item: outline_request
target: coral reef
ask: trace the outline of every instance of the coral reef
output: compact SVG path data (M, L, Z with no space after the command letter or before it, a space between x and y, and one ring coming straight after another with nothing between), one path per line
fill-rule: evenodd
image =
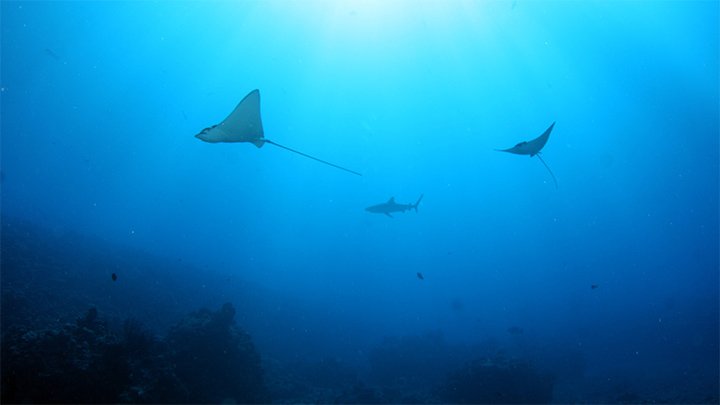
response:
M502 357L498 357L493 359L485 358L468 363L465 367L450 374L447 380L438 393L442 402L459 403L502 403L506 404L519 403L550 403L553 398L553 380L552 376L538 372L529 362L508 360Z
M360 392L361 383L355 369L339 360L330 356L319 360L300 359L287 363L265 358L267 374L267 385L272 394L273 403L369 403L374 402L368 399L367 390ZM355 401L350 398L362 398L362 401Z
M74 324L66 324L61 329L38 332L15 327L4 334L2 345L2 402L94 402L103 403L117 401L124 388L130 381L130 368L122 344L117 337L108 332L106 324L98 318L97 309L91 308L86 315Z
M225 304L218 312L203 310L189 315L170 331L166 339L159 341L137 321L130 319L125 321L121 332L114 333L100 317L96 309L92 308L73 324L65 324L61 328L37 332L21 327L14 327L4 332L2 342L2 388L1 399L3 403L33 402L48 403L108 403L115 402L138 403L156 403L265 402L269 400L264 385L260 359L248 335L233 324L234 310L231 304Z
M462 364L463 358L458 348L448 345L440 332L430 332L422 335L411 335L398 338L387 338L379 345L370 350L368 357L371 366L370 375L371 381L386 386L423 386L440 380L449 372Z
M217 403L229 400L242 403L252 403L265 402L269 399L264 391L262 370L260 364L260 358L248 334L233 326L235 311L231 304L225 304L218 312L202 310L189 315L171 330L166 339L169 349L170 360L175 366L175 372L188 391L187 401L208 403L213 402Z

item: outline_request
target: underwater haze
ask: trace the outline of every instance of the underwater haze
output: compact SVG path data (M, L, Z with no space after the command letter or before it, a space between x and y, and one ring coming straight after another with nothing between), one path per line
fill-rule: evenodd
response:
M526 403L530 402L719 403L719 96L719 1L491 1L271 0L267 1L1 2L2 402ZM224 121L243 98L258 88L265 138L363 175L356 175L269 144L203 142L194 135ZM541 154L519 155L500 151L537 138L554 123ZM393 198L405 212L371 212L365 209ZM50 353L55 360L29 358Z

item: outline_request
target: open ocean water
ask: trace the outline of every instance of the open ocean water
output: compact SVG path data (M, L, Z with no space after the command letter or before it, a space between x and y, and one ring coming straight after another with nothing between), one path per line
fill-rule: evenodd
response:
M367 0L169 1L1 1L1 67L1 402L16 403L719 403L719 42L720 1L453 1Z

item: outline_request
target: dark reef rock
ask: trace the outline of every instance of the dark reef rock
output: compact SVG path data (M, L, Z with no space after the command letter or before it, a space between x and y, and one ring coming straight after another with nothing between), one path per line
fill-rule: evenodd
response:
M219 403L230 400L235 402L246 403L268 402L268 398L264 386L260 358L248 334L234 326L235 309L227 302L217 313L203 310L190 314L171 330L167 338L170 360L175 366L175 373L188 391L187 402Z
M347 388L335 399L334 403L361 404L378 404L389 403L387 399L385 399L375 391L375 390L361 382L359 382Z
M68 324L58 330L51 330L39 332L16 328L6 332L3 336L2 349L2 402L43 402L82 403L95 402L100 403L115 402L124 388L130 381L130 370L128 361L124 356L122 345L116 337L108 333L105 323L97 319L97 311L93 308L74 325Z
M330 356L319 360L304 359L286 363L266 359L267 383L274 403L371 403L367 395L363 396L358 395L358 387L362 385L355 369L339 360ZM363 397L362 401L354 399Z
M432 332L421 335L406 336L399 338L387 338L379 345L369 351L368 358L371 366L370 377L372 382L385 386L426 386L439 381L449 372L463 364L462 355L457 349L447 343L440 332Z
M535 369L527 362L511 361L501 358L490 359L486 358L469 363L465 367L450 374L446 382L438 393L443 402L458 403L501 403L505 404L530 403L548 403L552 401L554 381L551 376L541 373Z
M248 335L233 325L234 308L226 303L219 312L201 311L189 315L172 330L165 341L159 341L137 321L130 319L125 322L121 333L112 333L93 307L74 324L68 324L54 330L36 331L21 327L14 327L4 332L2 342L2 386L1 399L3 403L171 403L268 402L268 398L264 386L259 357Z

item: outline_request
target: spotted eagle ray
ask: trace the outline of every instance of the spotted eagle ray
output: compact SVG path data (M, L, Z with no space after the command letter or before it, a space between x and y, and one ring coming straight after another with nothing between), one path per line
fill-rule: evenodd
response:
M312 156L294 149L287 147L265 138L261 119L260 108L260 95L258 89L252 91L244 97L228 117L220 123L204 129L199 133L195 137L203 141L211 143L228 142L249 142L260 148L265 144L271 144L306 157L356 175L361 176L360 173Z
M542 148L544 147L555 124L554 121L540 136L530 141L521 142L511 148L503 150L496 150L499 151L522 155L529 155L530 157L537 156L542 163L546 168L552 177L557 189L558 184L553 172L542 158L541 153Z
M380 213L392 218L391 213L396 212L404 212L411 209L415 209L416 213L419 204L424 196L425 195L421 195L415 204L400 204L396 203L394 197L391 197L387 202L371 206L366 208L365 210L372 213Z

